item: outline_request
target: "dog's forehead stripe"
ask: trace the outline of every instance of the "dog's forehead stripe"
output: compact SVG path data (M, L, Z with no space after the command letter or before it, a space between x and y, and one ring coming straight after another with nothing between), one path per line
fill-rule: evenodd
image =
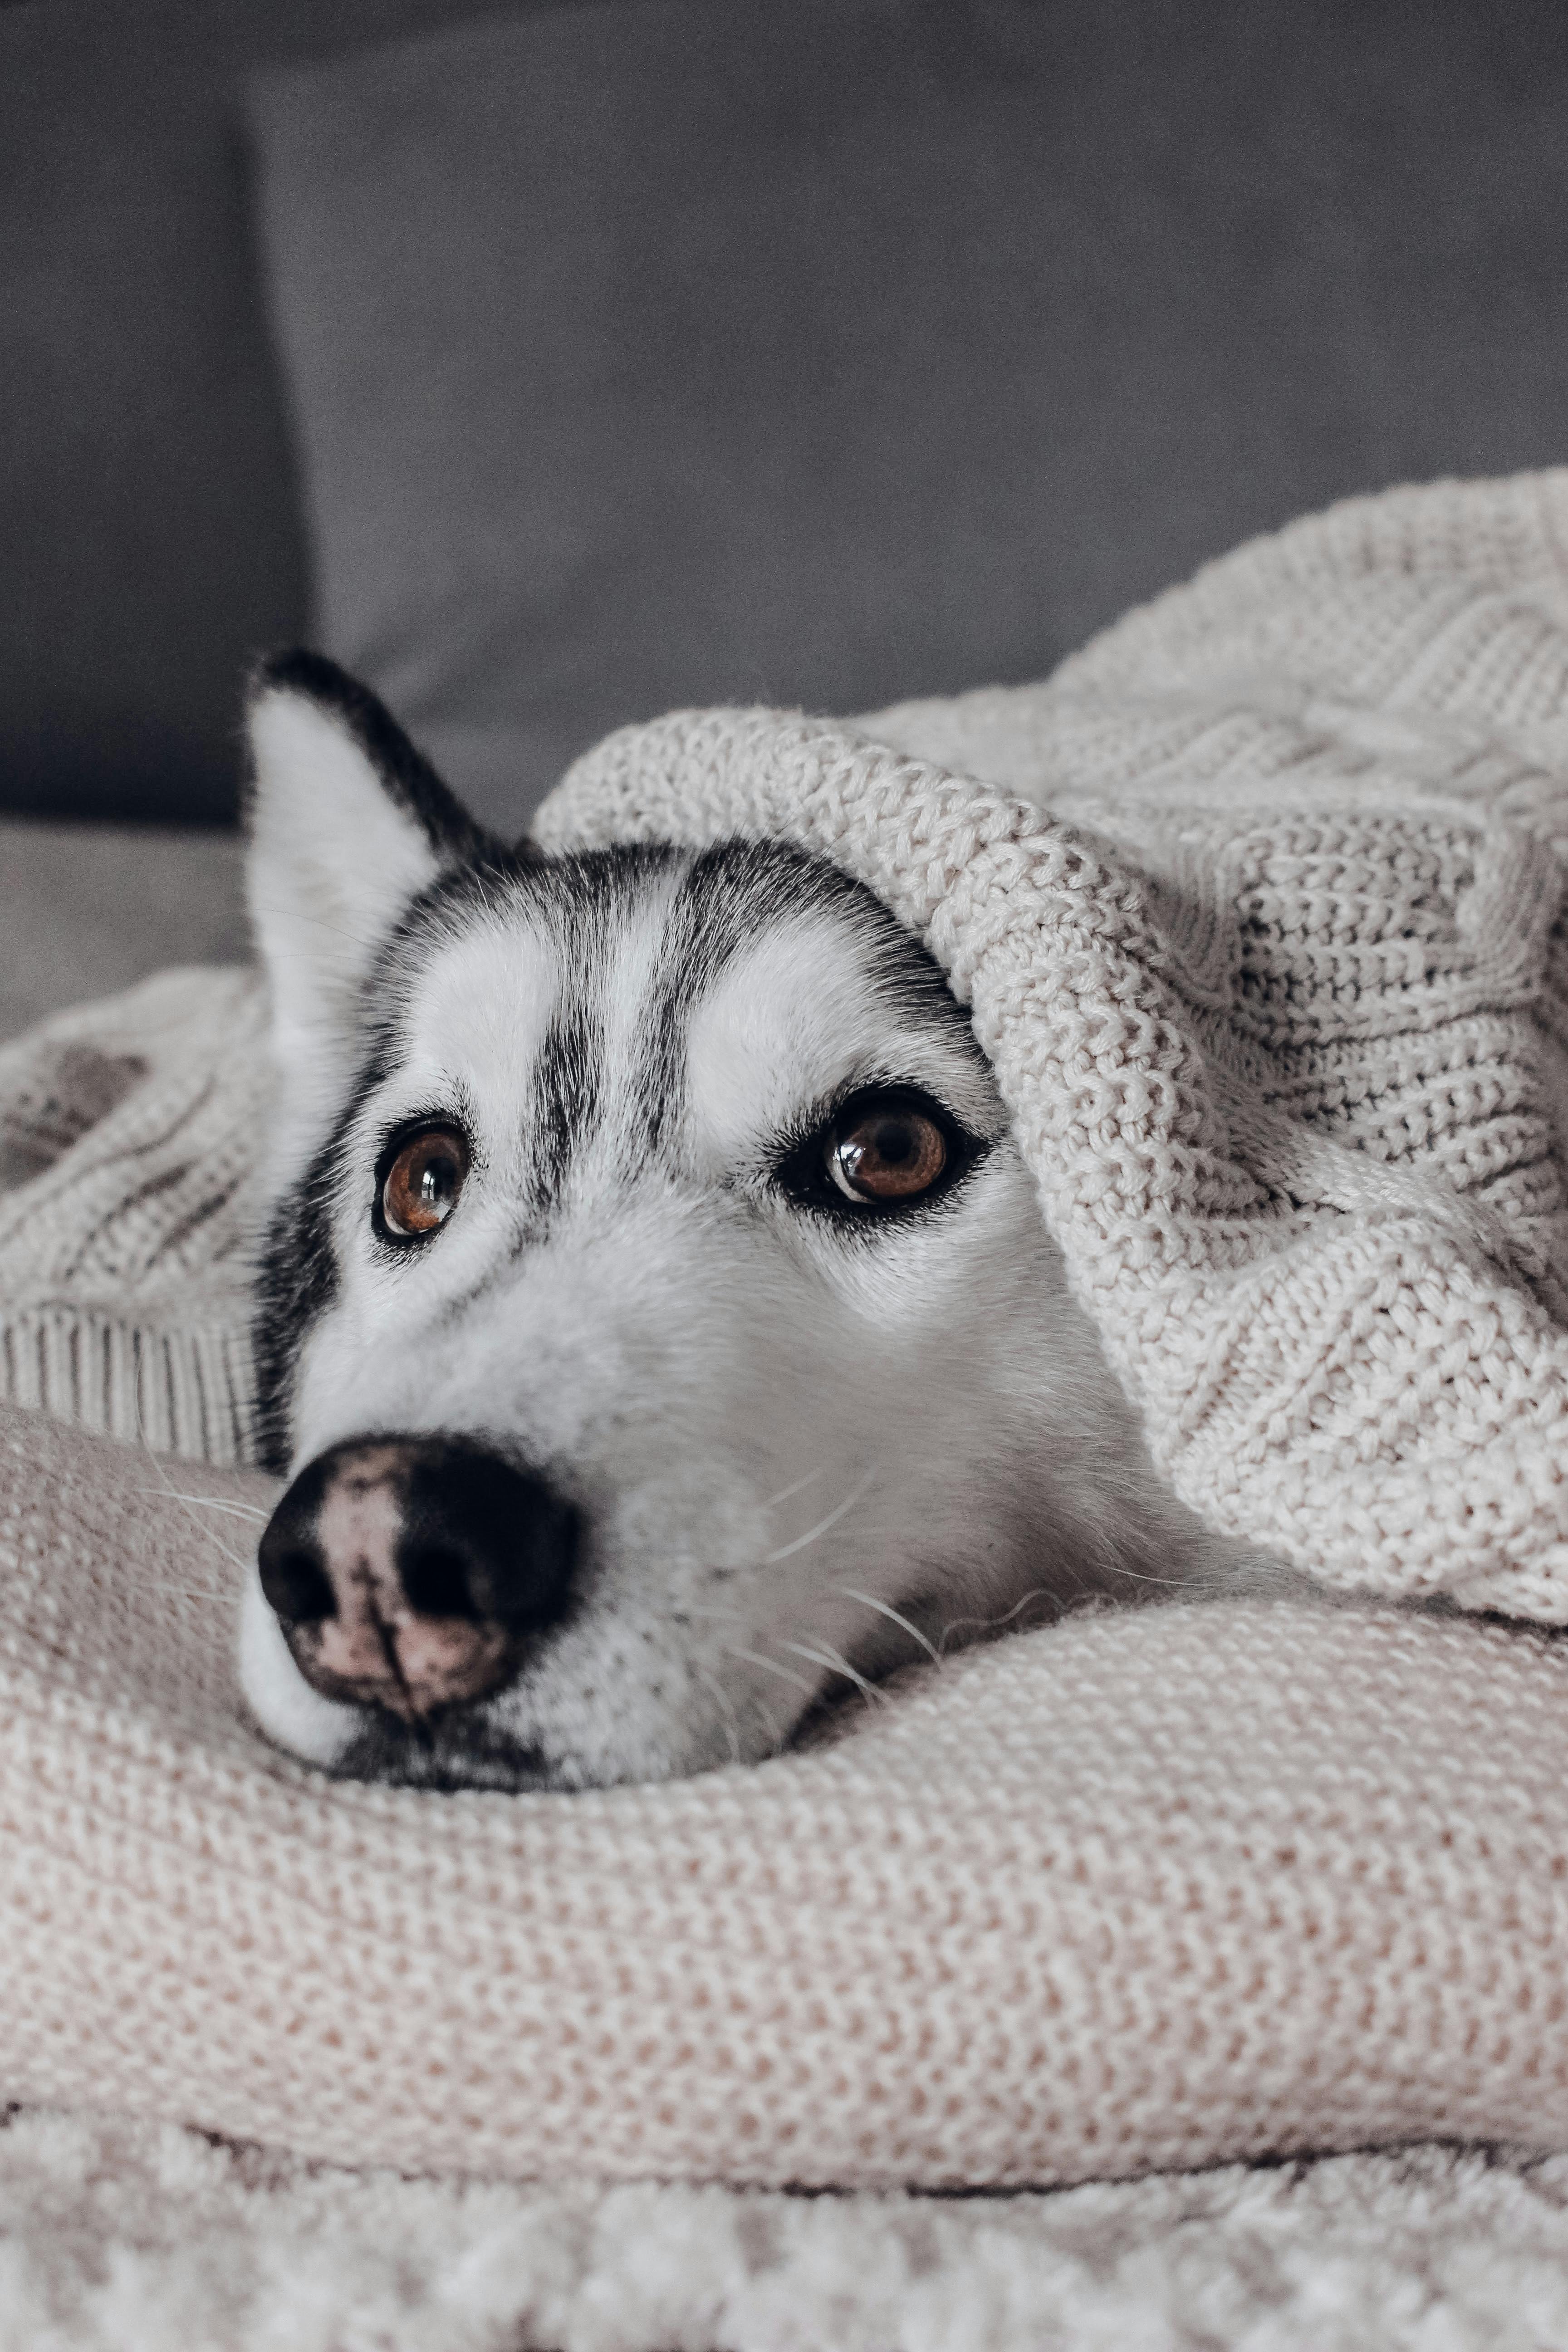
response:
M544 1213L559 1199L575 1159L585 1150L599 1128L609 1096L605 1067L611 1030L611 1005L605 979L612 969L623 910L609 891L579 888L547 908L551 928L556 934L560 971L558 992L534 1067L523 1132L531 1146L530 1185L538 1212Z
M689 1023L696 1009L757 934L791 927L796 911L850 895L852 887L805 862L760 845L727 845L705 853L611 854L540 869L529 877L535 917L556 935L561 966L560 995L535 1080L533 1118L538 1121L537 1180L542 1208L558 1199L574 1169L597 1145L612 1155L619 1175L628 1180L658 1152L679 1116L685 1095Z

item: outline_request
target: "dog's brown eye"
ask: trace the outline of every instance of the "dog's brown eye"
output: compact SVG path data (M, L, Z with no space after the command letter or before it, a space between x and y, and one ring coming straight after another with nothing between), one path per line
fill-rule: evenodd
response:
M934 1120L917 1108L900 1106L860 1108L831 1131L827 1152L828 1172L839 1191L851 1199L873 1203L909 1201L927 1192L943 1173L949 1155L945 1137Z
M432 1234L447 1218L456 1203L469 1168L468 1151L463 1138L455 1129L433 1127L405 1141L388 1169L382 1189L382 1212L389 1232L409 1239Z

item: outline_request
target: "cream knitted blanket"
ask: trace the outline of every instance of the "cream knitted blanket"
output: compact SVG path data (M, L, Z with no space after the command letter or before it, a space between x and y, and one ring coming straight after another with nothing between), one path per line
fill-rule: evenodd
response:
M0 2094L196 2122L343 2162L853 2185L1036 2182L1434 2133L1568 2143L1568 1667L1548 1635L1363 1610L1174 1609L1070 1622L918 1677L835 1746L671 1788L520 1799L332 1788L263 1752L237 1715L228 1667L237 1557L270 1488L230 1462L246 1453L242 1171L261 1131L253 983L180 975L49 1025L0 1056L11 1213L0 1252L4 1380L12 1397L0 1436ZM548 841L776 832L839 857L921 929L973 1007L1071 1269L1173 1484L1219 1527L1270 1543L1331 1582L1568 1617L1563 1488L1564 1213L1552 1084L1563 1000L1556 831L1568 767L1568 477L1363 501L1241 552L1104 638L1045 688L889 713L852 730L760 713L697 713L618 736L580 765L541 816ZM115 1435L206 1458L203 1468L159 1466Z

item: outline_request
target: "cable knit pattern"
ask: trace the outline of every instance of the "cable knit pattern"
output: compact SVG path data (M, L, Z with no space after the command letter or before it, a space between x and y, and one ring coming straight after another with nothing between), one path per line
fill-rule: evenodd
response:
M342 2162L520 2176L580 2173L866 2187L1047 2182L1431 2135L1568 2145L1568 1654L1549 1633L1375 1610L1190 1604L1075 1619L918 1674L817 1749L665 1786L561 1796L446 1795L332 1784L262 1749L235 1710L229 1661L243 1506L264 1507L272 1489L255 1474L188 1469L173 1480L147 1455L5 1407L0 1441L0 2096L186 2121Z

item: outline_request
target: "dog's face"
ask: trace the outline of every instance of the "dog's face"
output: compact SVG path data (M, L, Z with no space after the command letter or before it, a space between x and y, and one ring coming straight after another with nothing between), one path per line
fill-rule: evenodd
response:
M773 1751L811 1707L1076 1572L1105 1549L1094 1465L1125 1458L1125 1418L1065 1286L987 1065L935 964L872 897L833 869L776 846L609 852L547 862L477 843L374 709L312 667L276 675L258 699L251 898L272 982L279 1073L258 1346L279 1461L291 1475L244 1614L243 1681L262 1726L292 1751L338 1769L429 1783L570 1788L682 1773Z

